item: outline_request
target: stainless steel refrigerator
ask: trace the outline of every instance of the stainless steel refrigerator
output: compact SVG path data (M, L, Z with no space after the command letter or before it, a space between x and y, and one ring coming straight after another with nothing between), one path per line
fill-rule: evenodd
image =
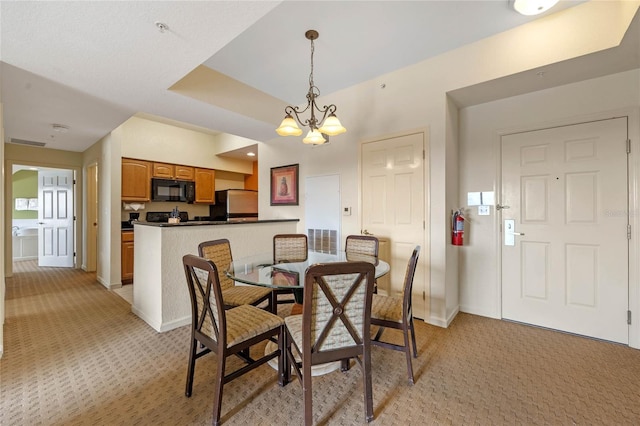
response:
M251 190L229 189L215 192L215 204L210 206L210 216L212 220L223 220L231 222L236 221L254 221L258 220L258 192Z

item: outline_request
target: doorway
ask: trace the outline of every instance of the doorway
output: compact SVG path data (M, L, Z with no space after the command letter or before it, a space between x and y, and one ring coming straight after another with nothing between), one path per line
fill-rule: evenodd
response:
M503 227L502 256L502 318L621 343L629 344L629 330L627 320L629 305L629 245L627 117L622 117L503 136L501 140L502 158L502 223Z
M37 259L38 266L75 267L75 236L74 170L57 169L14 164L12 168L12 235L12 257L14 262Z
M415 247L420 245L424 254L418 263L413 290L412 303L414 316L418 318L427 318L428 275L424 266L429 256L425 237L426 231L425 188L428 184L425 179L426 132L416 132L363 143L361 144L362 230L389 241L390 287L386 293L396 296L402 292L407 263Z
M98 214L99 210L98 201L98 164L94 163L87 167L86 190L87 195L86 212L86 261L84 269L88 272L97 272L97 258L98 236Z

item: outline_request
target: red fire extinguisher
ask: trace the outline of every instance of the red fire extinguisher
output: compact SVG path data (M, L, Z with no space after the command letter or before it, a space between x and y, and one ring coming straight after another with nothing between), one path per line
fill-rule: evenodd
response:
M464 220L462 208L452 213L452 245L461 246L463 245L464 224Z

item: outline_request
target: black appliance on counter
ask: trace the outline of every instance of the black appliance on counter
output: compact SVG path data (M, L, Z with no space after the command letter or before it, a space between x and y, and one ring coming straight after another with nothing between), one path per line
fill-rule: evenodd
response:
M151 195L152 201L159 201L182 202L193 203L195 199L195 182L191 181L175 180L152 178L152 191Z
M258 221L258 191L239 189L229 189L227 190L215 191L215 204L210 206L210 216L213 221L227 221L231 222L246 221Z
M133 229L133 224L139 220L140 213L138 212L130 212L129 215L129 220L127 221L122 221L122 229Z
M146 222L153 223L166 223L171 216L171 212L146 212ZM187 222L189 219L188 212L184 211L180 211L179 214L181 222Z

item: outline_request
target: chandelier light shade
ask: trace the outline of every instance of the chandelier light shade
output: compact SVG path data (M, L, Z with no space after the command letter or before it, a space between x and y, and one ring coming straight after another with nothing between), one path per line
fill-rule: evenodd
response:
M515 0L513 5L515 10L523 15L527 15L528 16L540 14L548 10L554 6L559 0Z
M303 140L304 144L310 144L317 145L325 143L327 139L323 135L335 136L346 132L346 128L344 128L335 114L337 107L333 104L319 108L315 102L320 93L319 89L315 86L313 78L314 62L314 41L319 35L317 31L313 30L309 30L305 33L305 37L311 42L311 70L309 78L309 90L307 94L307 105L303 110L299 107L289 106L285 107L285 117L276 131L281 136L299 136L304 132L298 125L309 128L309 132ZM308 111L310 112L310 117L305 119L300 115Z

